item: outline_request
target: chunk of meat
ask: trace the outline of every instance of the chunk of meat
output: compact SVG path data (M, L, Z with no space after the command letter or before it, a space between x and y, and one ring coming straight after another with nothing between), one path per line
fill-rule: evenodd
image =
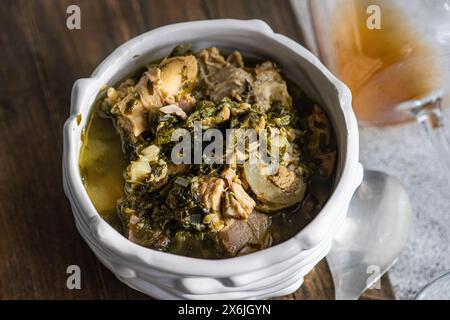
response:
M256 79L252 85L252 89L249 94L248 98L249 102L257 104L261 110L265 112L269 110L274 103L279 103L285 107L290 106L292 103L291 98L288 92L286 82L284 81L277 68L272 62L267 61L263 63L255 68L255 75Z
M132 93L130 93L122 99L117 102L111 110L116 116L118 126L122 132L131 138L136 137L146 130L147 124L147 111L142 102Z
M219 232L215 236L218 246L231 256L235 256L241 252L250 248L257 249L263 249L271 245L271 238L268 231L271 223L271 219L268 215L254 211L248 216L248 220L244 220L230 219L225 227Z
M225 189L225 182L223 179L216 177L204 177L199 179L199 181L194 181L192 186L194 191L198 193L199 198L202 202L205 208L211 211L217 212L221 212L221 201L222 195Z
M233 98L239 101L243 100L241 97L246 89L246 84L252 81L250 74L243 70L244 69L233 67L235 66L230 65L217 72L212 75L208 76L208 81L210 90L207 94L216 102L218 102L226 97Z
M160 76L160 69L154 68L143 74L136 85L127 87L124 95L124 87L118 90L119 94L113 90L108 90L108 95L111 96L110 100L115 102L112 106L111 111L116 117L116 122L118 127L123 135L133 142L147 129L148 123L148 113L151 108L159 108L165 103L163 94L159 88L154 86Z
M226 205L223 213L225 217L236 219L247 219L249 213L249 209L253 207L248 207L239 202L235 196L228 194L226 196L227 202L226 200Z
M150 69L142 75L134 89L138 94L142 104L146 110L150 110L152 108L159 108L165 104L165 99L164 94L161 89L161 85L160 81L161 77L161 70L156 67Z
M295 172L289 170L285 167L284 166L280 166L276 175L269 176L268 179L279 188L287 191L291 190L291 191L297 188L299 183L297 178Z
M227 66L228 63L215 46L210 48L201 50L198 55L200 62L201 71L205 74L211 74Z
M182 100L185 107L193 103L192 98L187 97L183 99L183 95L188 95L197 80L198 67L196 58L193 56L185 56L181 57L175 57L164 60L159 66L149 68L141 77L135 86L129 85L119 92L112 90L108 90L109 101L113 102L111 110L116 116L117 124L123 134L127 135L132 142L148 128L148 115L151 109L159 108L177 103ZM184 119L187 117L184 111L176 105L177 110L173 110L174 106L169 106L166 111L173 112L178 116Z
M223 214L224 216L236 219L247 219L249 214L252 212L256 204L254 200L249 196L242 186L242 184L239 178L234 170L229 168L222 173L222 177L227 181L228 191L229 191L226 195L225 208L224 206Z
M191 55L186 56L179 56L166 59L162 62L160 66L161 70L161 77L162 87L165 91L167 95L171 96L175 96L181 93L181 91L189 91L195 83L197 78L198 68L197 61L195 57Z
M226 97L241 100L243 95L247 88L247 84L253 81L252 75L243 69L243 62L242 57L239 52L235 52L230 56L228 61L222 56L217 48L214 47L202 50L199 55L201 75L206 85L206 90L205 94L209 96L213 101L218 102Z
M209 225L210 230L214 232L220 231L223 227L228 219L239 219L246 220L256 204L254 200L246 193L239 178L234 170L230 169L226 169L220 177L212 176L205 176L193 179L191 189L196 198L209 213L208 217L204 223Z
M193 56L185 56L181 57L175 57L164 60L158 67L152 67L146 72L143 75L136 86L136 90L139 94L143 105L147 108L158 108L164 105L175 103L181 99L184 94L189 94L197 79L198 67L196 58Z

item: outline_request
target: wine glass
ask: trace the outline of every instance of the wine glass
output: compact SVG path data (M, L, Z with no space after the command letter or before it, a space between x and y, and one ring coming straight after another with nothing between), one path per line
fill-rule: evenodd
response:
M416 119L425 130L436 152L437 157L443 168L442 173L450 184L450 146L446 130L442 109L442 101L450 92L450 0L325 0L321 1L307 0L291 0L303 31L306 44L352 91L354 110L360 125L379 127L398 124ZM448 276L439 281L450 280Z
M298 8L296 12L301 15L299 20L304 33L307 46L345 83L350 87L353 95L353 106L360 125L369 125L382 126L396 124L416 119L423 124L439 154L439 159L446 159L445 168L450 182L450 155L448 140L443 130L444 122L441 110L441 101L450 88L450 0L325 0L321 1L295 0L291 3Z

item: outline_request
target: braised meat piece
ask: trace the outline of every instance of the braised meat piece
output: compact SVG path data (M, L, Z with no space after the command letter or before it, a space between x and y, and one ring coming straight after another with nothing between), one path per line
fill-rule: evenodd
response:
M271 245L271 238L269 231L271 220L270 216L257 211L253 211L246 220L231 219L224 229L217 233L216 237L219 247L229 255L232 256L266 248Z

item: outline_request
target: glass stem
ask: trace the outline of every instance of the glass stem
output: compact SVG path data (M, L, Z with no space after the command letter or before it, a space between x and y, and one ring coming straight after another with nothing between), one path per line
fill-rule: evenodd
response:
M415 107L412 111L418 121L424 128L435 150L436 155L441 164L443 171L448 183L450 184L450 145L448 137L447 138L446 128L444 124L444 119L441 106L442 98L439 97L421 106Z

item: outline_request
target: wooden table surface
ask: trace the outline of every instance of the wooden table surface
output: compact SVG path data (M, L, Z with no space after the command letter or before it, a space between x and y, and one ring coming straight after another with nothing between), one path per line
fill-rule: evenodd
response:
M63 192L61 168L63 123L69 114L71 86L76 79L89 76L96 66L118 45L139 34L159 26L182 21L215 18L263 19L276 30L302 43L302 36L288 1L272 0L203 0L132 0L128 1L110 0L2 0L0 11L0 191L0 299L144 299L149 298L125 286L95 258L76 230L69 204ZM333 287L326 262L322 261L305 279L305 285L296 293L283 299L332 299ZM66 26L66 9L72 3L81 7L81 30L68 30ZM66 268L70 265L78 265L81 269L81 290L68 290ZM382 279L382 290L371 290L365 298L386 299L394 297L387 277Z

